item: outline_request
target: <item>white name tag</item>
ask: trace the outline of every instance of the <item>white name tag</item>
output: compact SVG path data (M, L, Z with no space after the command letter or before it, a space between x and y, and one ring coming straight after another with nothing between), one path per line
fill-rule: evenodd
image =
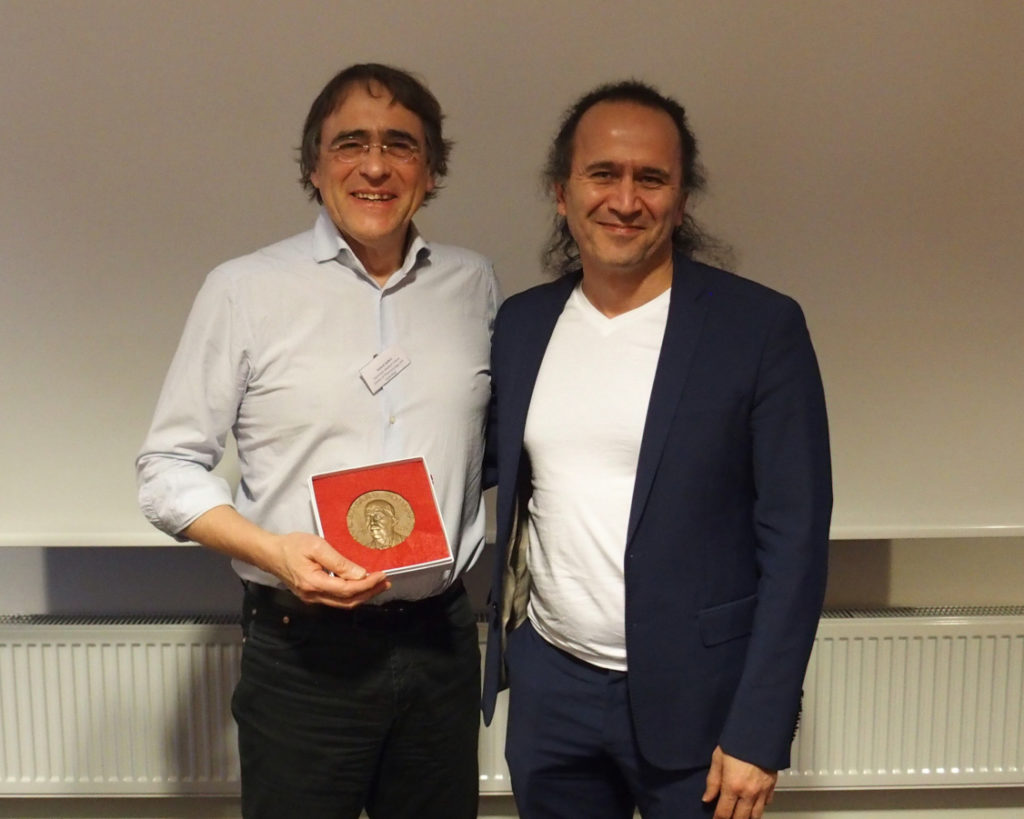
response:
M360 370L360 376L371 393L375 394L410 364L410 359L397 347L389 347L372 358L370 362Z

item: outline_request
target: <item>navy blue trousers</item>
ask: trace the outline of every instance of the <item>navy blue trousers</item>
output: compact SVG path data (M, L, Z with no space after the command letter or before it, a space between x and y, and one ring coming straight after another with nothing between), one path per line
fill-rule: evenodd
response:
M713 814L714 806L701 803L709 768L666 770L652 766L643 757L636 743L630 710L627 673L608 671L583 662L545 642L527 621L509 636L506 654L510 691L506 752L517 808L522 819L629 819L638 807L644 819L705 819Z
M303 604L289 594L253 585L246 592L243 626L246 635L240 680L231 705L238 726L242 781L242 808L245 819L357 819L363 809L374 819L470 819L478 814L479 649L475 616L464 590L408 607L389 605L385 612L358 608L350 612Z

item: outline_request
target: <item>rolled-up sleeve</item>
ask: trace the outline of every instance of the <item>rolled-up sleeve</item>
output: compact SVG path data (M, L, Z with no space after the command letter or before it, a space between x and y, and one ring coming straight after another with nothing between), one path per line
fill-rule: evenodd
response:
M246 322L237 307L230 274L220 268L211 273L197 295L159 397L151 426L135 463L139 506L152 525L182 540L179 533L203 513L216 506L233 503L231 489L226 480L210 472L222 459L228 434L233 427L249 376L248 337Z

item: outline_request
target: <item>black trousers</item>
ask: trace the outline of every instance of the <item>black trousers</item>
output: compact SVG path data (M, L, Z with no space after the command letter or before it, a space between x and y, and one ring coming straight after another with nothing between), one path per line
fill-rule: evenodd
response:
M251 584L246 591L243 624L245 635L240 681L233 696L232 710L238 725L242 780L242 808L245 819L356 819L364 808L372 819L475 818L478 804L479 654L476 619L462 584L441 596L410 604L395 603L346 611L306 605L287 592Z

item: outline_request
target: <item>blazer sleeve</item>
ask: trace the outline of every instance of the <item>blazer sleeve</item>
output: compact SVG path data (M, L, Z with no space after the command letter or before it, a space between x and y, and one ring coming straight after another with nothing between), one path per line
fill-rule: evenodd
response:
M753 511L758 574L757 605L744 668L719 742L725 752L771 770L789 766L789 752L799 715L802 683L817 627L825 591L829 529L832 504L830 456L825 402L819 369L803 315L797 303L787 298L766 336L750 415L751 451L755 496Z

